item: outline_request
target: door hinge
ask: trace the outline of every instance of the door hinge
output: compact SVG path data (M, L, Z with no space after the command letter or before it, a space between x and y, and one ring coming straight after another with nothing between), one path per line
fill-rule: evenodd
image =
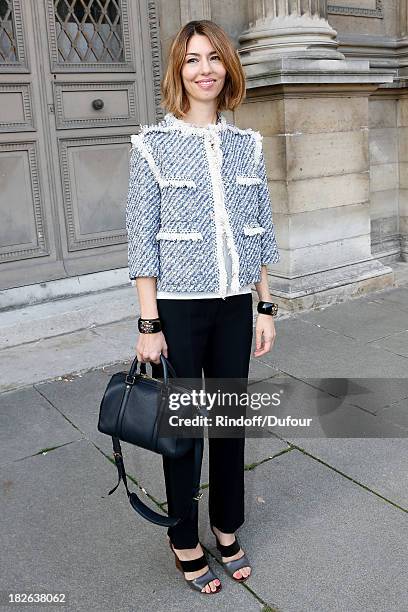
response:
M54 104L48 104L48 108L49 112L50 113L54 114L55 113L55 109Z

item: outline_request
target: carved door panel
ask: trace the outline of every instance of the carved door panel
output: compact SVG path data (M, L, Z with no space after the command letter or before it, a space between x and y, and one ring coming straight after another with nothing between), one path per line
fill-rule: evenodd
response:
M151 60L152 50L149 33L156 12L143 1L115 0L22 0L0 0L0 288L4 288L126 266L127 260L125 213L130 142L129 135L138 130L139 124L156 120ZM151 26L140 32L140 23Z

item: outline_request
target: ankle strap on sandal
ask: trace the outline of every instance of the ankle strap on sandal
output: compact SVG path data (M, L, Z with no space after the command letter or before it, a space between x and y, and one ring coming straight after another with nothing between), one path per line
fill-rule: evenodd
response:
M184 572L192 572L197 571L203 568L208 564L205 555L203 554L202 556L196 559L184 561L179 559L180 564Z
M225 546L221 544L217 537L217 548L223 557L229 557L234 555L238 553L240 549L240 546L236 538L232 544Z

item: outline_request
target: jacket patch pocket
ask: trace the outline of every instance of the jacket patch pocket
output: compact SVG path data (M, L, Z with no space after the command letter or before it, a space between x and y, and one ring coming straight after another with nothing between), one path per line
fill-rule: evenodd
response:
M187 290L186 287L193 287L202 273L201 271L206 271L208 267L207 257L208 257L206 248L203 248L204 242L203 234L193 226L183 226L183 224L160 227L156 236L158 247L161 287L169 291L182 291Z
M241 211L245 210L245 215L252 217L256 217L258 213L258 195L259 185L261 181L259 177L240 174L235 175L235 187L234 200L237 208L241 209Z
M197 209L196 205L197 195L197 184L193 179L186 176L175 177L174 175L164 177L161 192L161 213L162 225L166 227L172 226L174 219L185 226L179 229L184 232L185 227L192 229L197 217Z

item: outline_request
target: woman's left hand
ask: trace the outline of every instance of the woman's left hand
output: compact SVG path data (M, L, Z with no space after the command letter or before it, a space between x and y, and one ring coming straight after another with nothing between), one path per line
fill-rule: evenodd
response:
M267 353L271 350L276 336L274 321L271 315L259 313L256 320L256 349L253 354L256 358Z

